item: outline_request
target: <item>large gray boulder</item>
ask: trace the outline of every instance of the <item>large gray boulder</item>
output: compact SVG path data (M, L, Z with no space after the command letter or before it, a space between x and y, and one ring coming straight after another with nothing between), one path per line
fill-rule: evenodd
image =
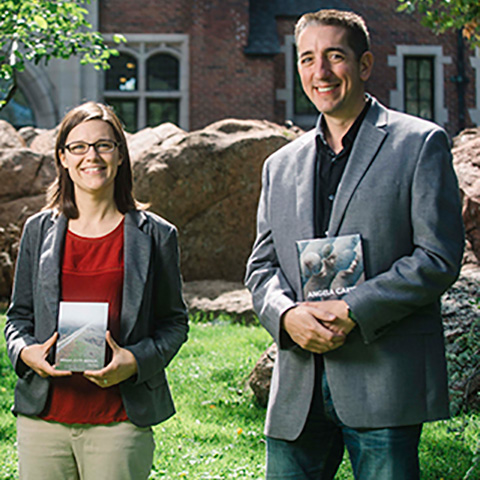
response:
M26 148L20 149L8 149L0 150L0 226L5 226L13 223L21 226L28 216L39 211L45 205L45 192L55 177L55 167L51 156L38 153Z
M459 186L463 201L463 208L462 213L465 226L467 245L465 261L471 263L480 263L480 128L466 130L460 133L455 139L453 151L454 165L459 181Z
M0 299L9 298L14 274L14 262L18 252L20 233L20 228L13 224L11 224L5 227L0 227Z
M284 145L298 134L270 122L250 120L224 120L187 135L179 134L172 136L159 145L152 148L134 164L135 194L140 201L149 203L151 209L174 223L179 228L182 259L182 271L187 281L201 279L221 279L233 281L242 281L245 264L255 236L255 226L256 210L260 188L261 170L265 158Z
M135 196L142 202L151 204L149 209L165 217L179 228L183 273L186 280L211 280L242 281L245 263L255 236L256 209L260 187L261 166L266 157L302 133L296 129L289 129L266 121L244 120L225 120L211 125L202 130L189 133L169 123L152 128L146 128L134 134L126 134L134 171ZM18 133L6 123L0 125L0 228L15 224L21 229L26 218L41 209L45 203L45 192L55 177L54 157L54 145L58 127L50 130L24 128ZM235 304L234 310L242 310L245 296L244 292L236 294L229 292L227 298L211 299L210 311L224 311L227 303ZM2 130L7 133L3 137L13 139L11 143L1 144ZM14 264L15 258L10 256L3 262L6 266ZM241 313L239 317L251 317L251 313Z
M214 320L219 317L226 314L234 321L249 324L257 321L253 308L250 292L244 287L242 283L219 280L198 280L185 283L184 288L184 296L190 313L194 315L200 313L207 316L208 320Z
M27 148L12 148L8 149L0 149L0 283L0 299L9 297L13 281L14 266L18 250L18 246L22 225L29 216L39 211L45 203L45 190L54 179L55 171L52 158L47 155L38 154Z
M5 120L0 120L0 149L20 148L24 148L26 146L26 142L13 126Z
M187 133L172 123L165 123L155 127L148 127L133 134L126 134L130 157L133 164L143 158L152 148L160 146L164 141L173 136L176 135L183 137L187 135Z
M55 129L40 129L28 130L22 129L22 134L28 143L30 148L37 153L50 155L53 159L54 155L55 144L57 135L59 129L58 125Z

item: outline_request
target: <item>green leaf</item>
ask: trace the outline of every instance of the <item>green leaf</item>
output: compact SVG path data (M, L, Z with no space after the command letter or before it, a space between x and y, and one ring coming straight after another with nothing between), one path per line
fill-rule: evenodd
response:
M35 15L33 19L35 23L39 26L40 29L45 30L48 28L48 24L46 20L42 16L38 15Z
M0 0L0 56L1 60L0 71L0 79L7 80L14 78L16 71L22 71L27 61L36 64L43 61L48 62L50 58L66 59L77 55L82 64L89 64L97 70L109 68L108 59L113 55L119 55L116 50L109 48L101 34L92 30L92 26L87 20L88 11L85 7L91 0ZM113 39L116 44L126 42L125 36L116 34ZM11 47L17 43L19 47Z
M114 34L112 38L113 38L113 42L117 44L122 43L126 43L127 40L126 39L124 35L118 34Z
M420 14L421 23L435 33L440 34L449 31L461 30L469 40L471 47L480 46L480 5L478 0L397 0L399 4L396 11L403 11L410 14L416 11Z

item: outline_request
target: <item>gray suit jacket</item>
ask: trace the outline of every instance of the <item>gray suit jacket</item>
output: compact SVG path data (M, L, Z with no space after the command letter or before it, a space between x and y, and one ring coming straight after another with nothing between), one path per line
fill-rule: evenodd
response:
M138 363L138 375L119 384L128 418L138 426L149 426L160 422L174 414L174 408L165 374L165 368L187 338L188 327L186 309L183 301L177 242L177 235L175 227L154 214L138 211L126 213L124 227L125 238L124 281L119 344L132 352ZM14 287L5 330L9 357L19 377L15 391L14 413L36 415L42 412L48 397L49 380L40 377L24 364L20 357L20 351L24 346L44 342L56 331L60 294L60 280L63 245L68 222L63 215L55 216L50 210L31 217L25 225L17 261Z
M448 416L448 395L443 337L439 297L457 278L463 250L463 227L457 181L452 165L448 139L444 131L435 124L387 109L374 99L361 126L334 201L328 236L360 233L362 237L367 281L344 297L358 320L358 327L353 330L342 347L324 355L325 366L335 408L340 418L346 425L356 428L376 428L415 424ZM257 237L247 265L246 282L252 293L254 305L262 323L280 347L273 374L265 432L272 437L293 440L300 434L307 416L314 386L314 360L312 354L298 347L280 327L280 318L286 310L303 300L295 241L314 237L313 209L314 173L316 150L314 129L275 153L264 163L263 186L258 208Z

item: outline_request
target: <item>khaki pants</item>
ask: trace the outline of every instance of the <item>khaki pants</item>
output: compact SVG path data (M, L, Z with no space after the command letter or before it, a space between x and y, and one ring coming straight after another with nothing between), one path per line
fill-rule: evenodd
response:
M140 428L127 421L106 425L70 425L42 420L37 418L19 415L17 419L17 443L19 462L19 480L146 480L151 470L155 445L151 427Z

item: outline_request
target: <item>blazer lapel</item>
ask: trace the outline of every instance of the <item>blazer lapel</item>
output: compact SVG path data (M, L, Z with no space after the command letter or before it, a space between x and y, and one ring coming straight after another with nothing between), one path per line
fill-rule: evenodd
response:
M387 134L384 128L386 121L386 111L373 99L370 109L360 128L336 194L328 229L329 236L337 236L339 230L349 203L357 187L377 153Z
M46 309L46 315L43 317L46 323L44 333L49 337L56 329L60 297L60 281L62 254L64 242L68 221L64 215L58 215L47 230L41 246L39 268L39 291L43 298L43 303Z
M147 277L151 257L152 243L151 237L142 231L141 227L146 220L144 216L141 212L128 212L125 217L124 244L124 277L121 318L121 333L122 341L126 341L137 321Z
M316 155L316 141L314 136L312 141L309 141L297 154L296 164L297 172L297 188L296 192L297 196L296 203L298 227L298 239L310 239L314 237L314 194Z

